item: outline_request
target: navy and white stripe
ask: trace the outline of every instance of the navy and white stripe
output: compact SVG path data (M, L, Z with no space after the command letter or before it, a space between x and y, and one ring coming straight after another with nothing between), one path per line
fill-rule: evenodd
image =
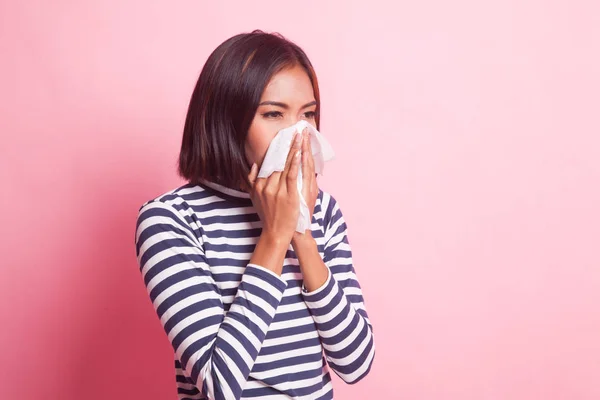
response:
M329 270L327 282L315 291L308 293L303 289L302 276L296 255L289 245L281 277L266 268L249 263L262 229L262 224L248 194L207 182L200 185L184 185L145 203L139 210L136 231L136 252L142 276L155 310L174 350L176 380L179 399L332 399L333 393L329 369L333 369L346 383L355 383L368 373L374 358L375 349L372 330L353 265L345 220L335 198L323 191L319 191L311 228L320 253Z

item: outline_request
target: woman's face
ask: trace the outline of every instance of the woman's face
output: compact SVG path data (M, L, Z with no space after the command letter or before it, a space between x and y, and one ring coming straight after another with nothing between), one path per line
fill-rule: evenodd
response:
M285 69L273 76L262 94L258 109L250 126L245 145L245 154L251 166L255 162L260 169L270 143L279 130L290 126L303 119L316 126L315 116L316 104L312 85L308 75L300 65Z

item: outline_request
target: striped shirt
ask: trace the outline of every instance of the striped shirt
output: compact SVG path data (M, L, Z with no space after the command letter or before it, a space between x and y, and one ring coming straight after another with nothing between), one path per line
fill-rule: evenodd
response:
M286 254L281 276L261 266L249 263L262 229L262 223L247 193L226 188L209 181L195 185L187 184L144 203L139 210L135 237L137 257L144 283L159 320L174 350L176 385L178 399L333 399L330 368L346 383L356 383L369 372L375 353L372 327L366 311L360 286L355 273L345 220L337 203L329 193L319 190L311 227L320 254L328 269L327 281L311 293L304 289L299 263L290 243Z

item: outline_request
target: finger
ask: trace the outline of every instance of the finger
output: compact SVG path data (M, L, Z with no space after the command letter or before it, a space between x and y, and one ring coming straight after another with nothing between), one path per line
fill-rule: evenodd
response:
M290 167L295 155L297 151L302 149L302 133L296 133L292 142L288 156L286 160L286 164L284 170L285 173L289 168Z
M318 184L317 180L318 176L317 172L315 170L315 165L313 153L312 148L312 143L311 138L313 134L312 132L309 132L308 137L308 156L309 172L308 174L311 178L311 186L313 190L313 193L318 193L319 189L318 188Z
M284 180L286 183L286 188L289 195L293 195L298 193L297 188L298 172L299 172L301 157L301 153L302 153L300 149L296 149L296 153L294 154L288 171L287 172L287 176Z
M301 133L297 133L294 138L289 152L286 160L286 164L283 172L283 176L287 177L290 173L289 171L292 164L298 151L301 150L302 141L302 137ZM287 185L286 178L281 181L281 185Z
M273 187L278 187L282 173L281 171L275 171L271 173L271 175L266 178L266 186L269 186L273 185Z
M257 178L258 172L257 164L255 163L253 163L249 174L248 175L248 182L250 186L250 188L253 188Z
M308 160L310 167L310 171L314 172L315 167L313 154L312 150L312 146L311 137L312 133L308 131L307 136L307 144Z
M310 188L311 182L311 174L312 176L311 168L309 160L312 155L309 150L310 144L308 139L309 137L306 127L303 133L302 152L302 166L301 166L303 174L303 187Z
M255 192L258 173L258 167L256 163L253 163L249 173L247 177L247 180L248 190L251 195Z
M289 151L286 160L283 171L275 171L267 178L266 182L266 186L277 188L281 186L286 184L285 179L281 179L282 176L286 176L288 170L293 158L294 153L294 149L297 143L296 140L293 140Z

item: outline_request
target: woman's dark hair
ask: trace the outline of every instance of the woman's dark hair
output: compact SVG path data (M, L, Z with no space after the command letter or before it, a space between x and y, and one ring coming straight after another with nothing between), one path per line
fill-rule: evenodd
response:
M250 166L245 156L245 140L263 92L273 75L284 69L299 66L303 67L311 81L317 106L315 112L316 126L319 130L320 101L317 77L307 56L301 48L277 33L271 34L256 30L250 33L239 34L230 38L217 47L209 57L201 72L190 101L185 123L178 167L179 175L194 184L202 180L207 180L231 188L239 189L246 184Z

